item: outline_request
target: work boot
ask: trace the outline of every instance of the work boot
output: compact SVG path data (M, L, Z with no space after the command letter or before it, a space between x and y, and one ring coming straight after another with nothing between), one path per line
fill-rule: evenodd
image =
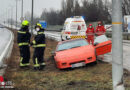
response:
M39 70L43 70L44 69L46 65L40 65L40 66Z
M34 67L34 70L39 70L41 68L39 67Z
M29 69L31 67L29 66L20 66L20 69Z

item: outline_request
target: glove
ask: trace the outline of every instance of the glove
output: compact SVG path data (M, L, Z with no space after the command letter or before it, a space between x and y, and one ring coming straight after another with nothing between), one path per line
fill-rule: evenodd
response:
M30 43L30 46L33 46L33 43Z

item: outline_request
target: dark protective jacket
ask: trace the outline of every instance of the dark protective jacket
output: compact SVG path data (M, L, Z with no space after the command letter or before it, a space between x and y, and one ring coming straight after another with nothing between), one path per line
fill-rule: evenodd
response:
M45 47L46 46L45 42L45 38L44 29L41 29L37 34L35 37L35 40L34 38L32 45L33 43L33 47Z
M17 38L17 42L19 46L29 45L30 41L31 35L29 32L28 27L23 27L18 31Z

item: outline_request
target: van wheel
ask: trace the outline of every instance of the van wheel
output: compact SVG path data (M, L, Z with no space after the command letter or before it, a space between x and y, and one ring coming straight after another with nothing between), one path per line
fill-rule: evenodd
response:
M66 36L66 40L70 40L71 39Z
M61 37L61 41L64 41L62 37L62 34Z

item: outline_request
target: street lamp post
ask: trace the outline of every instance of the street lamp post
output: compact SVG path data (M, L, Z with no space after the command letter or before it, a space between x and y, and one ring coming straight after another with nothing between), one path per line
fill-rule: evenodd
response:
M32 8L31 21L31 35L33 32L33 14L34 4L34 0L32 0Z
M9 19L10 17L9 16L10 12L8 8L8 28L9 26Z
M13 27L13 7L11 7L11 30Z
M23 20L23 0L22 0L21 9L21 24Z
M18 0L16 0L16 30L17 28L17 8Z

